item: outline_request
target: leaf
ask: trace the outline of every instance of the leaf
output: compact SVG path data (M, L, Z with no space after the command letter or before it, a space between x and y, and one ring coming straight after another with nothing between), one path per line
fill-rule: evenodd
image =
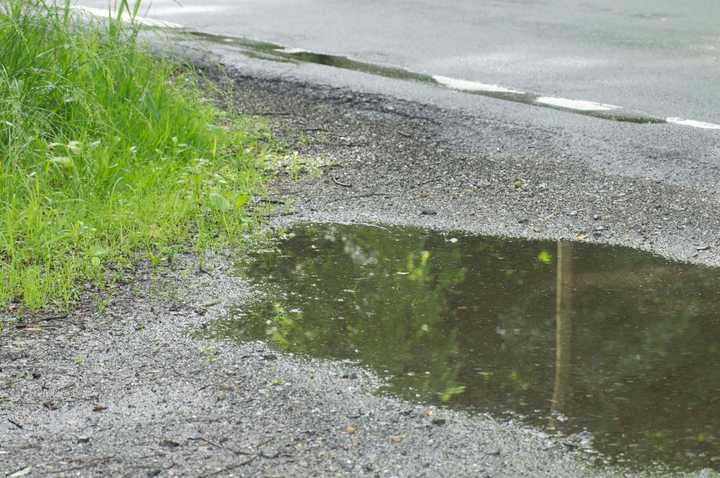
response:
M238 194L236 198L235 197L234 206L236 210L240 210L243 206L249 202L250 196L247 194Z
M97 257L99 258L107 256L110 252L111 251L107 248L98 246L97 248L96 246L92 252L92 257Z
M546 250L542 250L538 255L537 257L538 261L544 264L548 264L552 263L553 258L551 254Z
M83 144L78 141L70 141L67 145L67 149L74 154L80 154L82 150L82 145Z
M209 204L211 208L217 210L225 212L231 210L233 207L231 203L219 192L213 191L209 196Z
M72 158L64 156L54 156L49 158L49 161L53 164L66 169L70 169L74 167L74 162Z

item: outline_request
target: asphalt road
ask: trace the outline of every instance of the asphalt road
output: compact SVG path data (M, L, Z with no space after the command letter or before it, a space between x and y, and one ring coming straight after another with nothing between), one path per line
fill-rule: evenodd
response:
M646 1L499 0L495 1L457 0L450 2L423 0L374 0L362 2L347 0L230 0L198 1L156 0L142 14L206 32L275 42L288 47L347 56L370 62L397 66L424 73L503 86L541 94L602 102L665 117L678 117L720 123L720 28L720 4L711 0L674 1L670 0ZM97 7L107 3L102 1L80 3Z
M596 169L618 175L647 178L715 189L720 158L720 37L720 3L706 0L676 1L604 1L533 0L432 2L425 0L409 0L356 2L347 0L215 0L157 0L141 8L142 17L170 22L186 31L201 32L215 36L179 35L194 44L198 43L249 74L340 86L359 92L381 93L448 109L462 110L478 118L530 127L548 128L570 136L568 141L576 156ZM109 0L82 0L78 4L103 12ZM662 123L658 124L636 124L593 117L625 118ZM612 146L613 151L597 156L596 143ZM264 44L236 43L236 38L273 43L269 48ZM410 73L404 79L392 66Z

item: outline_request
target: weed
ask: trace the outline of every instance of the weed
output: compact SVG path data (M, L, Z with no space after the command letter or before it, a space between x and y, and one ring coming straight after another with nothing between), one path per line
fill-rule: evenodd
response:
M285 154L276 154L271 157L268 167L276 173L285 173L291 180L296 181L305 176L317 178L323 175L323 168L335 165L334 161L328 160L319 157L315 157L299 154L296 150Z
M219 353L216 347L212 346L206 346L200 350L205 359L206 363L209 365L214 363L217 361Z
M121 269L144 259L159 265L191 243L198 251L239 240L253 223L244 208L261 186L263 163L271 144L255 124L219 110L203 97L196 72L152 57L137 40L137 27L124 25L122 14L136 14L140 2L131 7L126 0L119 2L115 15L101 21L77 20L68 1L60 8L40 0L0 0L0 309L15 303L30 309L69 306L77 297L78 284L89 281L99 286L105 284L109 265Z

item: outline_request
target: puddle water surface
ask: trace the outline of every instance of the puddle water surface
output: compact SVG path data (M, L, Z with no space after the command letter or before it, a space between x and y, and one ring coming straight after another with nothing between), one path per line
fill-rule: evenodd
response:
M234 313L230 319L211 323L205 332L212 337L267 341L279 349L322 357L356 360L387 379L387 391L412 400L489 413L499 418L514 418L552 432L581 435L592 442L592 448L613 462L641 466L658 463L686 470L719 467L720 454L720 271L672 262L632 250L563 242L532 242L429 232L421 229L338 225L296 226L272 251L258 252L244 268L245 275L275 291L266 301Z

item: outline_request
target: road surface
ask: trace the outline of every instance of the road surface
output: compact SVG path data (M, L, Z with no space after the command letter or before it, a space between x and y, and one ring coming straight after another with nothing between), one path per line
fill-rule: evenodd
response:
M673 1L593 1L579 2L567 0L528 1L487 1L463 0L448 2L421 0L355 2L348 0L238 0L232 1L158 0L143 9L143 16L168 21L203 32L274 42L287 47L345 56L373 63L402 67L416 72L534 92L543 95L611 104L662 117L677 117L720 123L720 28L720 4L709 0ZM101 9L106 1L80 2Z
M141 8L143 18L162 21L215 52L250 74L280 77L344 87L355 91L379 93L466 112L481 118L555 130L568 135L575 156L602 171L696 186L716 187L720 145L720 3L706 0L645 2L640 0L575 2L566 0L480 2L473 0L446 2L408 0L355 2L347 0L212 0L157 0ZM82 0L76 4L102 14L107 8L108 0ZM597 156L595 147L581 146L600 142L613 150Z

